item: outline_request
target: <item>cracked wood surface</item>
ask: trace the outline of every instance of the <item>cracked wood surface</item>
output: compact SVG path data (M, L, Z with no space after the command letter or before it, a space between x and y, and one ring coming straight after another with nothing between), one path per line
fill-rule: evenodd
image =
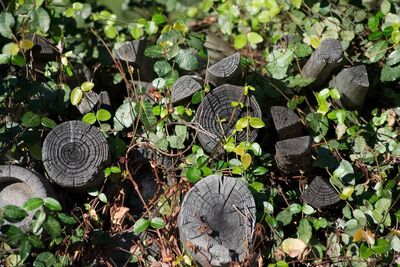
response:
M240 64L240 53L236 53L227 57L216 63L207 69L207 75L209 82L215 86L218 86L228 82L233 83L237 79L238 79L241 73Z
M101 171L102 167L106 164L109 158L109 147L106 139L102 133L95 127L80 121L68 121L59 125L55 128L47 135L43 144L42 152L43 164L51 180L63 187L79 189L97 185L101 182L104 176Z
M340 201L339 196L336 190L332 186L327 179L320 176L316 176L313 180L308 186L304 192L301 197L302 200L315 208L319 208L329 206L334 204Z
M201 266L228 266L233 261L242 261L250 249L255 223L255 213L256 211L254 199L250 191L247 187L239 178L227 177L220 175L211 175L199 181L186 195L183 201L178 219L178 224L180 236L180 240L184 247Z
M283 140L297 137L302 136L302 129L303 127L301 123L299 118L294 111L282 106L271 106L271 113L273 120L275 128L278 134L280 140Z
M241 118L247 116L256 117L261 119L261 109L254 96L244 96L243 91L241 87L226 84L216 88L206 95L197 110L196 120L207 133L202 131L198 133L198 139L201 145L206 152L210 153L222 151L221 140L225 137L230 135L235 127L236 122ZM237 143L246 140L249 142L253 142L257 135L257 129L251 129L249 134L246 130L236 133ZM242 109L238 108L232 107L232 101L241 102L245 105Z
M199 77L189 75L185 75L185 76L180 77L174 84L172 88L172 93L171 97L172 99L172 103L180 103L185 101L189 99L195 93L203 88L202 81L203 80Z

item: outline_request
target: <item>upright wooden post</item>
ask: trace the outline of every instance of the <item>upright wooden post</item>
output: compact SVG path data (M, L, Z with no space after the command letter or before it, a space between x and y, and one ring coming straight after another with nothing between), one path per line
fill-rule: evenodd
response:
M212 85L217 86L221 85L225 83L234 83L236 79L240 77L241 72L240 65L240 53L236 53L229 56L216 63L210 67L209 67L207 71L207 75L208 79Z
M302 129L303 127L298 116L296 115L294 111L282 106L271 106L271 113L276 130L278 134L280 140L283 140L297 137L302 136Z

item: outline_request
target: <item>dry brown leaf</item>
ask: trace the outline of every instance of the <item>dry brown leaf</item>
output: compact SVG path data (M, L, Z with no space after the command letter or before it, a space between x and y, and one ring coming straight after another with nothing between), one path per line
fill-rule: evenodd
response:
M353 237L353 242L357 242L363 239L363 232L362 228L359 228L356 232Z
M307 247L307 246L302 240L298 239L290 238L288 238L283 241L281 246L283 251L288 255L293 258L301 256Z

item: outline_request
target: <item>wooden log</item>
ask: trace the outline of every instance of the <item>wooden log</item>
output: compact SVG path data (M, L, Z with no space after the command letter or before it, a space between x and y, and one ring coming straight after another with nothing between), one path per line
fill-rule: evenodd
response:
M181 77L173 84L171 97L172 99L172 103L177 104L184 102L191 98L192 95L203 88L202 80L200 77L188 75L186 75Z
M364 103L366 95L368 91L369 85L368 74L365 65L360 65L353 67L344 69L332 80L330 86L338 89L341 95L340 99L336 100L335 102L342 107L349 109L355 109L360 110Z
M93 91L87 91L89 92L84 92L84 96L77 106L76 104L76 106L81 114L85 114L92 111L93 109L99 101L100 97L98 96L100 95Z
M123 42L119 47L115 49L115 51L119 59L132 63L139 67L142 65L146 43L146 39L144 38L140 38L142 39L131 41Z
M108 161L110 153L107 141L103 134L95 127L80 121L67 121L54 128L46 137L43 144L42 153L43 164L47 173L51 180L62 187L74 189L83 189L99 185L104 178L102 168Z
M133 155L132 157L133 161L152 161L156 163L158 167L164 168L165 169L169 169L173 167L174 163L173 158L160 154L150 148L146 147L138 147L140 148L134 150Z
M299 137L277 142L275 145L276 152L274 157L276 165L283 174L295 174L300 172L300 170L305 172L309 170L312 164L312 160L311 147L312 141L310 136L302 136L304 137Z
M316 79L313 84L314 87L318 87L324 83L335 68L340 65L343 57L343 49L340 42L337 40L328 38L323 40L320 45L313 53L310 58L304 66L301 72L304 78L314 78Z
M316 176L313 180L308 186L301 196L301 200L312 206L316 208L320 208L332 205L340 201L339 195L337 191L331 185L328 180L320 176Z
M109 111L113 110L112 109L112 107L110 97L107 91L102 91L99 93L99 97L98 108L103 108L108 110Z
M211 65L212 64L213 64L234 53L235 53L235 49L233 49L227 41L226 41L220 36L210 31L206 30L205 32L206 38L206 42L205 40L204 46L207 50L208 59Z
M271 113L276 130L278 134L280 140L283 140L302 136L303 133L302 128L303 128L299 118L295 112L283 106L271 106Z
M0 165L0 208L1 208L7 205L16 205L21 207L28 199L35 197L43 198L50 197L54 197L53 189L46 179L37 173L28 169L12 165ZM28 229L29 224L34 214L29 214L29 216L15 225L21 227L24 231Z
M239 78L241 73L240 62L240 53L235 53L225 58L208 68L207 72L207 76L209 81L212 85L217 86L230 82L230 83L234 83Z
M189 191L184 198L178 218L178 226L180 237L180 241L185 249L200 266L227 266L233 261L242 261L251 247L255 222L255 202L251 193L247 187L239 178L227 177L218 174L206 177L201 180L193 187Z
M247 116L261 118L261 109L254 96L244 96L243 91L241 87L226 84L218 87L213 90L207 95L205 97L197 109L195 121L198 122L203 130L198 133L198 140L205 151L211 154L215 152L219 154L223 151L221 144L221 140L225 137L230 135L235 127L236 122L241 118ZM257 129L251 129L249 134L246 130L236 133L236 142L239 143L246 140L250 142L254 141L258 133ZM240 102L244 104L244 108L236 108L232 106L232 101Z

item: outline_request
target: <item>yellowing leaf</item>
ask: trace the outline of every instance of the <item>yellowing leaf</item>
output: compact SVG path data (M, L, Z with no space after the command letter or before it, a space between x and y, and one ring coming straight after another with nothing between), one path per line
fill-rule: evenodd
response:
M352 186L347 186L345 187L344 187L342 192L340 196L341 199L344 200L348 199L350 196L351 198L351 196L354 191L354 187Z
M252 159L251 155L248 153L246 153L242 155L241 158L242 165L244 169L246 169L251 165Z
M246 151L245 150L243 147L238 146L238 147L234 149L236 150L234 150L237 155L242 156L244 155Z
M63 66L67 66L68 64L68 59L64 56L61 57L61 62Z
M94 86L94 83L90 82L87 81L87 82L82 83L81 88L82 90L86 92L86 91L90 91Z
M236 129L237 131L241 131L246 128L249 124L249 118L247 117L243 117L239 119L236 123Z
M282 251L289 255L289 256L293 258L301 256L307 247L307 246L302 240L298 239L290 238L286 238L282 243Z
M9 47L9 55L12 56L17 55L19 51L19 47L16 43L12 43Z
M34 46L34 44L31 40L25 39L24 39L20 41L20 45L21 49L24 49L22 50L26 51L30 49Z
M295 8L299 9L301 7L302 1L303 0L292 0L292 3Z
M353 237L353 242L357 242L363 239L363 232L362 228L359 228L356 232Z
M398 30L396 30L392 32L391 37L392 41L396 44L398 44L400 41L400 31Z
M312 47L316 49L317 48L318 48L320 44L320 40L318 36L314 35L310 37L310 43Z
M81 88L77 87L76 88L72 90L70 97L71 103L73 105L78 105L81 100L83 96L83 90L82 92Z

